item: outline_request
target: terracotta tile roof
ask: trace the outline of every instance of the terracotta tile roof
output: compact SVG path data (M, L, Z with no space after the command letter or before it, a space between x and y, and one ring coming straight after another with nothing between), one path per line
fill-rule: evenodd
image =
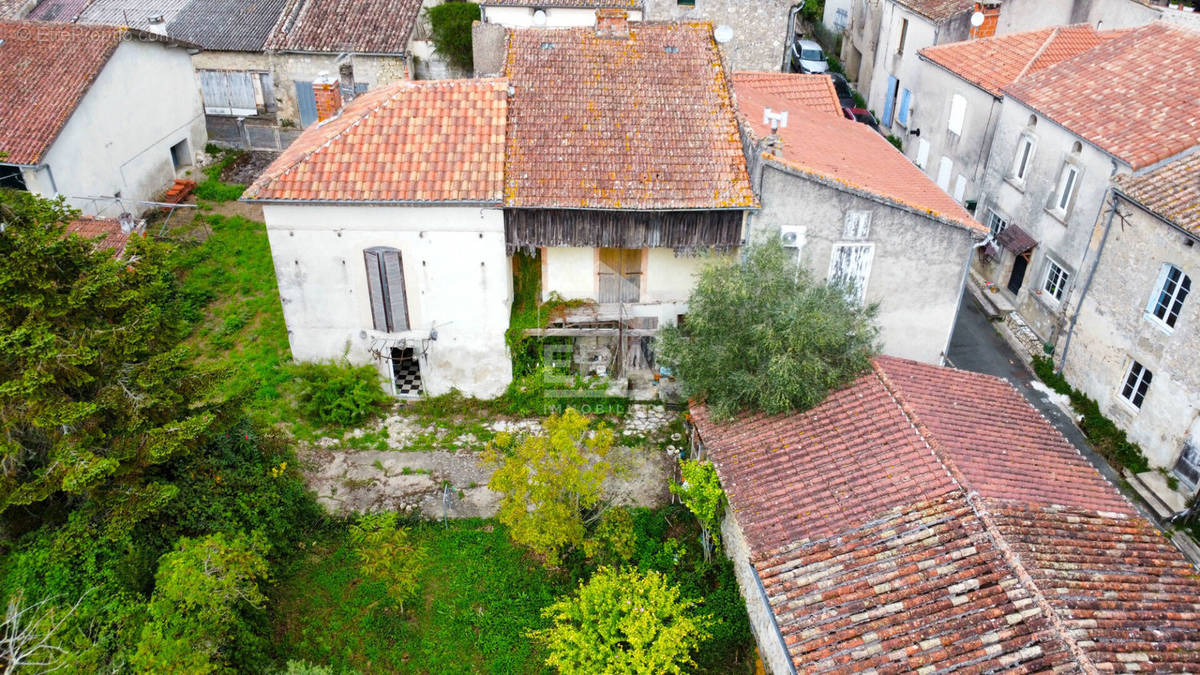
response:
M401 54L406 52L409 39L415 26L422 4L421 0L289 0L266 44L267 49L278 51L332 53L349 52L367 54Z
M402 81L364 93L351 102L338 117L310 127L247 189L244 198L252 200L403 202L500 202L502 196L505 119L507 82L497 79Z
M122 256L131 234L122 231L120 224L117 220L88 218L72 221L66 225L65 234L75 234L87 239L103 238L98 240L96 246L100 249L111 249L116 257Z
M1183 228L1200 234L1200 150L1180 159L1176 160L1150 172L1136 176L1127 174L1119 175L1115 180L1118 189L1153 212Z
M691 409L708 455L715 465L786 644L798 670L832 672L962 671L1120 669L1132 664L1174 672L1195 671L1200 658L1200 581L1182 556L1070 447L1065 440L1002 379L881 356L872 371L805 414L747 417L716 426L698 404Z
M121 41L122 28L34 22L0 22L0 80L12 84L0 87L0 152L8 153L3 162L15 164L37 164L52 143Z
M1030 250L1039 244L1031 235L1017 225L1010 224L996 236L996 243L1008 250L1016 254L1020 254Z
M826 113L838 118L843 118L841 105L830 76L825 74L798 74L745 71L737 71L733 73L734 91L752 90L783 99L789 102L803 105L815 112Z
M191 0L176 16L166 30L170 36L197 44L206 50L262 52L266 40L279 18L286 4L286 0Z
M42 0L24 17L31 20L67 22L72 22L80 16L91 0Z
M788 110L788 125L779 129L778 135L781 142L771 160L808 174L872 194L943 219L970 230L983 233L987 229L973 219L966 210L880 135L865 125L837 116L810 113L806 104L798 109L797 104L760 89L758 84L735 79L738 104L743 121L757 138L764 138L771 131L763 122L763 109L770 108L774 111Z
M1019 78L1040 70L1095 47L1114 35L1115 31L1098 32L1087 23L983 38L930 47L921 50L920 55L1000 98L1002 87L1016 82Z
M487 6L506 6L546 8L616 8L641 10L644 5L644 0L482 0L479 4Z
M1173 156L1200 143L1200 117L1194 113L1200 97L1200 31L1159 22L1128 31L1088 51L1020 79L1017 83L1003 87L1003 91L1137 170Z
M937 23L947 20L965 12L973 10L975 4L974 0L893 0L899 5L907 8Z
M508 206L566 208L656 209L747 208L757 205L746 169L728 79L709 23L654 24L633 22L628 39L597 37L593 28L563 29L525 29L510 31L506 73L515 91L509 109L505 201Z

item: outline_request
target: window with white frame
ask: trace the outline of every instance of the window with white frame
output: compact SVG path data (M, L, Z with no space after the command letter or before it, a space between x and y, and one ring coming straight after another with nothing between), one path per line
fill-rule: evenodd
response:
M844 31L847 27L849 22L848 15L848 10L844 8L838 8L835 13L834 22L834 26L837 31Z
M1066 213L1069 207L1078 182L1079 170L1077 166L1069 161L1064 164L1055 195L1053 209L1060 213Z
M1190 277L1183 273L1181 269L1169 263L1163 265L1155 287L1155 291L1149 299L1146 309L1147 315L1167 328L1171 329L1175 327L1184 302L1189 294L1191 284Z
M928 163L930 148L930 143L924 139L919 139L916 159L915 164L922 169L925 169Z
M1043 285L1043 290L1056 300L1061 301L1064 295L1065 290L1070 275L1064 268L1055 261L1047 257L1046 262L1046 273Z
M1000 215L994 210L989 209L987 223L992 236L994 237L1000 234L1008 225L1007 219Z
M1024 182L1031 164L1036 142L1035 137L1031 134L1023 134L1019 141L1011 173L1011 177L1017 181Z
M949 191L950 182L953 166L953 162L951 158L947 156L943 156L939 162L939 167L936 182L938 186L944 191Z
M874 245L870 243L836 243L832 248L828 279L828 285L841 288L850 300L860 305L865 304L866 294L870 276Z
M965 97L955 93L952 97L949 119L948 120L948 129L950 133L961 136L963 132L967 103Z
M1134 359L1131 364L1120 393L1122 398L1135 408L1140 409L1143 403L1154 374Z

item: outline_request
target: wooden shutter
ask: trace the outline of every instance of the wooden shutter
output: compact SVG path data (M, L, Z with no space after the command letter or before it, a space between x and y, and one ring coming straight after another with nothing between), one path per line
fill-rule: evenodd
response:
M400 332L409 330L409 323L402 261L399 250L388 249L382 251L383 269L385 281L384 286L385 306L387 310L389 322L389 332Z
M598 302L603 303L630 302L640 302L641 262L642 251L638 249L625 249L601 248L599 252L598 283Z
M865 303L866 293L873 256L873 244L835 244L832 249L828 280L830 285L840 287L845 290L849 298L861 305Z
M388 332L386 307L383 290L384 288L381 263L381 249L366 249L364 253L367 277L369 297L374 329L378 331Z

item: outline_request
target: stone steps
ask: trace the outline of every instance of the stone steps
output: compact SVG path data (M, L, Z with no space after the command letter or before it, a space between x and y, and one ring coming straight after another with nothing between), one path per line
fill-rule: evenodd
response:
M1130 485L1152 510L1158 518L1165 520L1177 513L1179 509L1173 509L1154 487L1139 474L1135 474L1126 468L1122 473Z

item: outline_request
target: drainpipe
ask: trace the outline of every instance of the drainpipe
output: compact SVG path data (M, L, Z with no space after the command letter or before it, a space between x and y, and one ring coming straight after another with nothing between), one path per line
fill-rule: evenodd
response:
M1114 189L1110 186L1107 191L1111 197L1111 210L1104 227L1104 232L1094 260L1089 270L1070 321L1061 357L1055 372L1061 374L1065 367L1074 329L1085 298L1104 250L1114 216L1116 215L1119 199Z
M969 271L972 264L976 250L981 248L993 242L994 238L990 230L986 237L978 243L972 246L965 264L955 306L954 315L951 325L951 330L941 355L943 362L947 361L948 353L961 308L962 301L965 294L965 290L969 277Z

